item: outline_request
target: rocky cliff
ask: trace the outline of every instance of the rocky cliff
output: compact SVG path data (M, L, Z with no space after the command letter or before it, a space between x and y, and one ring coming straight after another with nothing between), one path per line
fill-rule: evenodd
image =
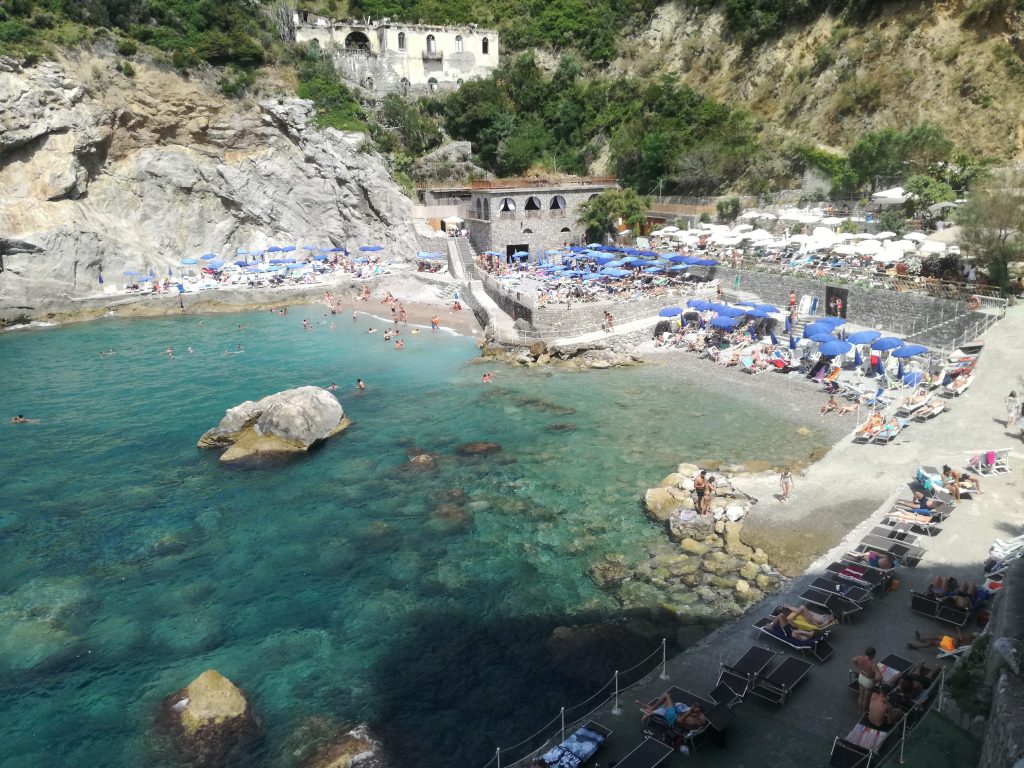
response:
M8 313L45 299L102 293L101 273L107 285L125 282L124 271L165 275L169 267L178 270L182 259L211 251L231 257L237 248L259 248L274 244L328 244L353 247L373 242L386 245L388 255L402 257L417 250L409 200L400 192L379 156L364 149L364 135L316 129L311 103L283 97L258 103L225 99L200 76L186 79L170 68L138 62L131 78L118 71L116 59L84 50L27 67L0 56L0 291L0 310Z

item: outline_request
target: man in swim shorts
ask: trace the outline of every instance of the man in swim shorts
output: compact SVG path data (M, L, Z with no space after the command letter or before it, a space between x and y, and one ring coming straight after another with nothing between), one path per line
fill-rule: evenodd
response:
M861 715L868 711L871 696L876 684L882 680L881 671L875 661L876 650L872 647L868 647L862 655L853 657L852 664L858 676L859 691L858 696L858 708Z

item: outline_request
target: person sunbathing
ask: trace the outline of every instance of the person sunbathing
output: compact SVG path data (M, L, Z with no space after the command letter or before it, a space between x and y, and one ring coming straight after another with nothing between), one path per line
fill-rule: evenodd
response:
M885 420L880 411L875 411L868 420L857 428L857 436L863 435L868 436L876 434L885 424Z
M917 405L922 403L929 398L929 393L924 389L920 388L901 400L899 404L900 407L907 407Z
M915 508L905 509L895 508L889 512L888 517L893 520L915 524L925 524L935 522L941 522L932 509L917 507Z
M982 492L979 479L975 476L952 469L948 464L942 467L941 479L943 486L948 489L956 500L960 500L962 490Z
M888 570L895 567L895 563L892 557L887 553L869 549L863 552L851 552L846 554L844 558L865 563L871 567L884 570Z
M830 395L826 403L821 407L820 412L821 415L832 412L842 415L856 410L856 406L851 404L840 404L836 399L834 395Z
M839 617L831 612L821 613L816 613L810 610L806 604L796 607L785 605L781 607L787 611L786 620L796 630L801 630L811 632L818 632L839 622Z
M668 725L683 730L693 730L702 726L706 723L706 718L700 705L696 703L691 707L681 703L675 703L667 691L658 697L653 704L645 705L637 699L636 703L642 708L642 724L645 725L651 716L655 715L663 718Z
M927 636L923 636L917 631L915 631L916 642L908 642L907 647L916 650L933 647L939 648L945 651L950 652L965 646L969 646L978 635L974 633L965 633L958 627L956 637L943 635Z
M803 618L801 614L795 614L788 606L784 606L774 615L769 623L765 625L765 629L777 628L785 635L799 641L810 641L817 638L822 629L809 620ZM790 615L795 615L795 619L791 619Z
M973 374L968 375L962 375L958 376L947 385L947 389L956 394L966 389L972 381Z

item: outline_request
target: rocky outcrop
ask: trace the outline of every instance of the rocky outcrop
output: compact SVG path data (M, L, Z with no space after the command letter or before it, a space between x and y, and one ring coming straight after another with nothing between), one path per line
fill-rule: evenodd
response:
M218 671L210 669L202 673L186 687L166 697L162 703L161 722L167 730L183 763L194 768L204 768L225 765L242 757L261 736L260 725L244 693Z
M414 181L420 182L435 181L463 181L470 178L483 178L488 175L486 171L472 162L472 147L470 141L452 141L422 156L415 161L412 174Z
M630 343L612 344L601 341L585 344L559 345L550 345L543 341L533 342L530 346L508 345L483 339L477 342L481 350L481 357L529 367L541 365L551 365L576 370L603 369L638 365L643 362Z
M369 242L384 244L392 258L416 253L410 202L391 179L381 157L364 149L365 135L316 128L311 102L282 97L259 102L226 100L200 72L187 80L171 69L137 61L135 78L126 78L115 69L116 57L81 50L59 60L27 65L0 56L0 252L4 252L4 269L0 274L0 318L14 306L29 316L48 299L85 296L124 281L123 271L178 273L182 258L212 251L229 256L238 248L309 243L356 247Z
M334 396L320 387L308 386L283 391L256 401L248 401L228 410L218 426L207 431L198 441L198 448L227 448L221 457L222 462L233 462L265 456L282 455L305 452L313 445L341 432L350 424L340 404Z
M381 746L366 725L360 725L342 734L331 744L322 750L312 759L304 764L304 768L364 768L385 768L387 763L381 751Z
M465 443L457 446L456 451L459 455L468 456L486 455L502 451L501 445L495 442L483 441Z

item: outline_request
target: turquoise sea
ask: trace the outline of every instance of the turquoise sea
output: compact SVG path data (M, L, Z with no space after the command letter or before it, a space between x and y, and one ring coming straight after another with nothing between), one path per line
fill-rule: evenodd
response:
M662 367L579 373L497 367L495 384L483 385L473 339L424 331L399 351L364 330L376 321L338 316L335 331L320 307L289 312L138 320L109 319L61 328L13 331L0 335L0 734L2 767L170 765L163 742L153 735L160 700L212 666L246 690L260 714L266 736L246 766L296 766L312 722L368 722L385 738L403 767L483 766L497 746L518 740L593 690L555 663L547 640L556 626L615 617L620 609L588 577L589 566L608 552L639 556L663 537L642 513L637 499L681 460L712 456L729 461L805 457L825 442L822 435L798 436L796 425L737 398L704 391ZM300 460L254 469L227 469L195 442L232 405L294 386L332 383L354 426ZM577 660L600 680L654 649L644 647L627 660L600 654ZM459 457L455 446L480 439L499 442L503 451L484 457ZM406 464L410 449L436 453L435 467L419 470ZM8 418L20 412L38 423L13 426ZM362 395L353 386L358 376L368 384ZM302 317L319 324L305 332Z

